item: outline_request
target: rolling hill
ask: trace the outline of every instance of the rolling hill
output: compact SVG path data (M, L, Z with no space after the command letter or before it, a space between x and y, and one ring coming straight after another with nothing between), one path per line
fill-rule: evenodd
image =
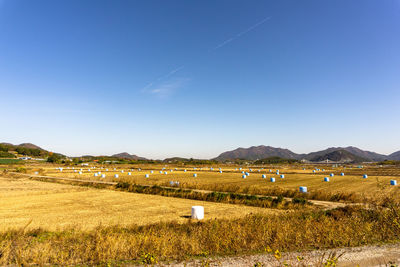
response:
M238 148L234 150L225 152L214 159L220 161L235 159L256 160L263 159L273 157L277 157L289 159L298 159L301 155L295 153L287 149L276 148L269 146L259 145L261 146L253 146L249 148Z
M115 154L110 157L112 157L124 159L133 160L147 160L146 158L140 157L136 155L130 154L126 152L122 152L122 153Z
M400 151L395 152L393 153L388 156L388 160L393 160L400 161Z
M317 155L309 160L315 162L327 161L327 160L336 162L345 163L359 163L368 161L368 159L355 155L343 149L339 149L341 150L336 150L321 155Z
M262 145L260 146L254 146L247 148L238 148L234 150L222 153L214 159L220 161L239 159L250 160L255 160L273 157L278 157L286 159L292 159L314 161L320 161L328 159L333 161L344 162L356 162L381 161L391 157L395 159L400 157L400 151L392 154L389 156L373 152L360 149L352 146L346 147L332 147L327 149L306 154L297 154L287 149L277 148Z

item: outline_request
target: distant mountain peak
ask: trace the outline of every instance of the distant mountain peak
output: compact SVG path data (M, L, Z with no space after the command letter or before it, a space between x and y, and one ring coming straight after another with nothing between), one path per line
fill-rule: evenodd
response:
M129 154L128 152L123 152L116 154L112 155L112 157L120 158L124 159L135 160L146 160L145 158L141 157L138 156L133 154Z
M22 143L17 146L28 148L30 149L34 149L45 150L40 147L31 143Z
M317 162L330 161L334 162L347 163L359 163L363 162L368 161L368 159L355 155L348 151L344 149L340 149L320 155L316 155L315 157L310 159L310 161Z
M290 159L298 159L299 155L287 149L271 147L271 146L260 145L258 146L252 146L248 148L244 148L240 147L234 150L229 151L222 153L214 159L221 161L235 159L257 160L272 157L278 157Z
M333 161L346 162L373 161L381 161L389 158L388 156L369 151L362 150L354 146L342 147L331 147L321 151L312 152L307 154L297 154L288 149L272 147L270 146L261 145L257 146L252 146L248 148L244 148L240 147L234 150L224 152L214 159L221 161L236 159L253 160L263 159L271 157L277 157L289 159L296 159L301 160L303 159L311 161L319 161L328 159ZM396 158L400 157L400 153L393 156Z

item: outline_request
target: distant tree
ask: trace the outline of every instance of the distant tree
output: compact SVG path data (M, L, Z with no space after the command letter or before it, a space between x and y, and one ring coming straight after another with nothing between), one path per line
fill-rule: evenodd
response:
M4 152L8 152L9 150L7 146L2 144L0 144L0 151Z
M13 154L8 152L0 151L0 158L15 158L17 157Z
M63 158L62 156L58 154L53 154L53 153L47 158L47 162L55 163L59 163L61 162Z

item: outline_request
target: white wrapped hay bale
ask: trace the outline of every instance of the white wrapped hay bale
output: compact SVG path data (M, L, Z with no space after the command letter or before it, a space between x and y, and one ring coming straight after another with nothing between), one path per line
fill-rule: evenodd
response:
M265 173L264 175L263 173L262 178L265 179L266 177Z
M145 174L145 178L149 178L149 174Z
M154 172L155 171L151 170L150 173L153 174Z
M115 173L114 178L119 178L119 176L120 175L116 174Z
M342 172L341 175L342 176L346 175Z
M101 178L106 178L106 175L105 174L101 174Z
M82 173L82 171L79 171L80 176Z
M335 174L331 173L330 176L333 177L334 175Z
M242 176L243 180L244 179L247 177L244 173Z
M191 218L194 219L200 220L204 219L204 207L202 206L192 206L191 211Z
M365 174L363 176L364 179L368 178L368 176L369 175Z
M330 181L329 177L325 177L324 180L324 182L329 182Z
M195 173L194 172L193 177L197 177L197 174Z
M299 189L300 192L303 193L307 193L307 187L303 186L300 186Z
M397 180L390 180L390 185L395 186L397 185Z
M131 174L131 172L128 172L127 175L130 176Z
M98 175L98 173L94 173L94 177L97 177Z
M270 182L275 182L275 178L273 177L271 177L270 180Z
M282 174L281 173L280 178L284 178L286 177Z

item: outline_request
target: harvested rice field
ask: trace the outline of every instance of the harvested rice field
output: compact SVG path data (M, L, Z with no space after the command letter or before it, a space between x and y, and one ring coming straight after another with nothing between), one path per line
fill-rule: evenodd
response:
M76 170L65 168L61 171L54 168L43 168L41 174L48 176L116 182L126 182L144 185L154 185L169 186L171 181L179 181L179 187L188 188L256 194L263 194L268 192L289 190L298 191L300 186L306 186L310 193L322 192L322 194L342 194L353 195L357 200L364 197L373 198L380 194L399 194L399 186L391 186L389 181L394 180L400 181L400 168L394 167L388 168L376 166L369 166L364 168L350 167L341 167L333 168L329 166L308 166L304 168L300 166L274 166L274 168L243 168L222 166L220 174L218 167L211 168L195 168L191 167L185 168L175 168L175 166L162 167L160 166L135 168L118 166L114 171L114 167L98 167L89 169L84 167L81 174ZM245 175L241 172L247 172L246 179L241 178ZM329 177L329 182L324 182L325 177ZM275 182L271 182L269 178L275 178ZM367 174L367 179L363 178L363 174ZM279 174L275 173L279 169ZM102 173L105 177L100 177ZM95 176L97 172L101 173Z
M174 198L158 196L115 191L106 189L96 189L65 184L49 183L20 178L0 177L0 231L23 227L56 230L68 228L83 229L92 229L97 226L110 226L114 225L125 226L133 224L144 225L170 221L187 222L191 212L191 206L198 205L204 206L206 219L219 218L232 218L241 217L251 213L273 214L281 211L238 205L233 205Z

